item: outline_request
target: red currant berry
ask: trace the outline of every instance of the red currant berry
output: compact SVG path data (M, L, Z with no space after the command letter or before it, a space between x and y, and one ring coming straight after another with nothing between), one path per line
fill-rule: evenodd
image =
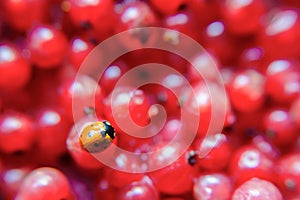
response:
M150 121L148 113L150 108L150 103L145 94L142 90L135 90L131 95L131 99L129 105L129 111L133 121L138 125L141 126L146 126L149 122Z
M235 190L233 195L232 198L234 200L248 199L255 200L268 199L279 200L283 200L283 198L280 192L276 186L270 182L262 179L254 178L243 184Z
M261 178L272 181L273 179L273 174L274 176L273 170L274 164L272 159L268 157L257 149L253 147L249 146L244 146L235 152L232 158L232 160L230 164L230 173L234 176L236 184L239 185L244 182L254 177Z
M129 3L125 3L123 8L122 6L120 11L119 22L117 26L115 26L117 32L123 31L135 28L146 27L154 26L157 22L156 16L148 4L145 3L140 1L134 1L130 2L129 0Z
M44 168L39 168L34 170L26 176L16 196L16 200L30 200L28 199L35 200L44 199L46 198L50 200L65 199L72 199L70 188L68 181L64 174L58 170L54 168L46 167L42 167Z
M107 67L103 73L103 75L101 76L99 84L105 93L108 94L112 92L117 82L124 74L128 69L128 66L123 62L117 62Z
M265 95L264 86L264 77L258 72L254 70L249 69L244 71L237 74L233 79L230 85L229 90L230 101L235 109L241 112L252 112L256 110L260 109L264 102L264 93Z
M258 35L260 42L265 49L266 50L266 54L274 58L283 57L293 57L299 55L299 47L295 43L299 38L299 34L298 29L300 24L299 17L299 11L293 8L289 8L277 7L270 11L266 14L261 33Z
M173 140L177 135L178 138L178 134L182 134L181 130L182 131L184 132L182 129L182 122L177 118L169 118L164 125L164 126L160 132L156 135L154 136L153 141L156 144L158 144L162 142L165 143L167 143Z
M266 64L266 57L265 52L263 48L259 46L251 46L251 47L244 49L241 54L239 60L239 64L238 64L241 68L246 69L250 67L255 69L263 73L265 72Z
M198 178L197 179L194 184L193 192L194 194L194 198L197 200L204 200L202 199L208 200L212 200L216 199L221 200L225 200L230 199L231 195L233 191L233 183L232 181L227 175L223 174L206 174L208 175L203 175Z
M161 85L163 87L158 87L158 91L156 91L157 98L157 102L165 107L166 110L168 114L175 116L179 113L180 113L180 103L182 103L184 96L186 92L186 87L187 89L188 85L185 79L182 75L176 74L169 74L162 80Z
M265 137L261 135L256 135L252 140L252 145L256 148L261 152L267 156L271 158L278 158L279 154L279 152L277 148L275 148L275 146L271 144L271 142L265 138Z
M298 62L291 60L286 60L283 59L279 60L275 60L271 62L268 66L266 70L266 90L267 94L271 96L271 98L277 102L281 102L288 103L288 104L296 98L300 93L300 75L298 67Z
M148 199L159 200L159 195L157 190L153 185L152 181L151 180L148 176L144 176L141 180L134 182L133 182L128 185L124 187L120 190L118 192L117 199L122 200L139 200Z
M50 26L43 25L39 25L34 27L31 31L28 36L28 47L30 51L31 55L31 61L39 67L44 68L49 68L58 67L63 61L66 55L67 49L68 43L67 45L67 40L63 32L57 30Z
M24 166L20 167L16 167L3 170L3 171L1 174L1 179L0 188L3 187L3 193L7 200L8 199L13 199L21 185L24 178L31 170L30 167Z
M128 123L128 121L131 117L137 123L144 125L148 123L149 121L148 111L150 106L148 100L145 95L143 91L138 89L136 90L130 87L124 86L120 86L113 91L104 101L105 107L105 116L113 125L117 130L117 132L123 133L123 130L129 130L134 133L136 131L136 127L128 126L133 123Z
M21 53L14 45L6 43L1 43L0 46L0 72L1 76L0 83L0 88L3 90L13 90L21 88L25 86L29 81L31 74L31 67L29 63L26 59L22 57Z
M47 158L50 159L56 158L61 155L67 151L66 146L66 141L69 131L71 127L69 123L64 116L63 112L59 109L54 107L44 107L38 111L36 119L37 123L36 122L37 142L38 148L42 156L43 154L43 159Z
M66 78L58 89L60 101L60 104L65 111L65 113L69 120L73 120L74 116L77 120L85 116L86 116L85 109L90 108L96 108L97 114L99 110L97 109L102 108L102 92L98 84L95 80L90 77L86 75L78 75L75 79L74 77L70 78Z
M113 1L109 0L100 0L102 1L94 0L67 0L65 3L66 9L72 21L75 25L84 28L88 28L85 26L89 26L93 24L93 25L106 20L103 20L103 17L106 17L107 14L113 12Z
M197 28L198 28L195 19L194 21L194 17L193 13L188 10L184 10L186 11L179 12L165 17L163 21L163 25L164 27L169 29L176 30L175 32L171 31L167 31L165 37L166 40L173 44L177 45L176 47L180 48L180 47L185 44L180 40L180 37L176 31L178 31L191 37L196 40L200 39L200 34L198 33Z
M295 153L297 154L290 154L285 156L278 160L276 167L276 183L281 190L287 197L291 197L300 194L300 179L299 175L300 171L299 167L300 163L300 153Z
M296 127L291 118L289 115L288 111L284 109L274 109L267 113L266 113L264 121L264 128L266 136L277 146L287 146L294 142L296 139L298 135Z
M147 27L152 27L157 25L157 18L155 14L148 4L147 4L142 1L130 1L127 3L125 3L123 7L121 5L120 11L117 11L118 15L118 19L117 25L114 26L116 33L132 29ZM122 44L123 44L127 47L142 46L147 43L151 43L153 38L154 38L151 30L141 29L143 30L137 30L129 32L129 36L120 38Z
M79 37L76 37L72 39L71 44L69 48L69 60L76 70L78 70L85 59L92 50L94 46L90 43Z
M5 112L7 113L3 113L0 117L0 149L5 152L10 153L18 151L24 151L29 150L32 146L34 140L35 134L33 127L33 123L32 121L28 116L21 113L15 112Z
M32 27L32 25L39 23L44 22L46 18L47 11L46 9L48 5L47 1L31 0L24 0L16 1L12 0L8 0L3 2L5 17L6 20L11 26L20 31L25 31Z
M233 39L228 33L223 21L214 21L207 26L204 32L204 46L205 48L219 59L221 63L226 64L230 63L233 61L234 57L237 53L237 48L236 50L237 45ZM224 49L228 49L225 52Z
M192 191L193 183L193 179L197 176L198 172L196 165L197 155L192 151L187 151L174 162L170 165L162 169L149 173L149 175L157 189L162 193L174 195L182 194L188 192ZM155 157L151 158L151 162L155 163L156 162L164 162L169 159L170 156L175 156L177 150L171 149L176 146L167 145L162 152L162 155L156 155ZM168 155L167 151L176 151L172 155Z
M199 162L197 162L197 165L204 169L208 171L220 171L226 167L229 163L230 158L232 153L228 142L227 139L226 135L222 134L217 134L215 135L210 135L206 137L203 141L201 140L195 142L195 147L196 151L202 152L208 152L208 154L203 157L199 157Z
M264 1L256 0L247 1L231 0L225 0L222 7L222 12L226 25L231 32L237 34L250 34L254 33L258 31L260 27L260 21L266 10L265 2Z
M198 133L197 137L202 138L208 133L216 133L220 132L223 127L226 114L229 110L230 106L227 106L229 102L222 89L218 84L211 82L199 82L193 86L193 90L188 92L186 100L183 102L183 106L190 115L192 121L189 123L195 123L195 120L198 119Z

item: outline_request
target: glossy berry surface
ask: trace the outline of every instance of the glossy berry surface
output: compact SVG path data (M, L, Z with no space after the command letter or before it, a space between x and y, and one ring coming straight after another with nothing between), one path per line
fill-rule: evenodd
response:
M205 175L201 175L195 182L193 190L195 199L199 200L204 199L210 200L217 199L223 200L228 199L230 198L233 190L233 186L232 181L229 177L224 174L207 174Z
M273 163L272 159L265 155L257 149L252 147L245 147L240 149L233 155L230 167L230 171L231 173L234 177L237 184L240 184L254 177L261 178L272 181L273 179Z
M193 182L193 178L198 174L196 165L194 163L196 155L195 156L193 152L186 152L185 154L181 156L178 160L167 167L159 171L155 171L150 174L150 177L158 190L163 193L172 194L181 194L186 192L190 192L192 189ZM168 160L167 155L162 155L166 157L162 159ZM153 162L159 162L159 160L153 160ZM157 159L161 157L156 158ZM161 161L164 162L164 160ZM172 186L169 185L171 184Z
M278 60L274 60L270 62L266 70L266 93L270 95L275 101L282 102L289 102L296 98L299 93L299 88L300 78L299 71L297 68L298 64L297 61L288 59L282 59Z
M67 179L63 173L58 170L53 168L49 168L45 167L46 168L39 168L34 170L26 176L17 194L16 199L40 199L44 198L51 199L71 199L70 186Z
M15 112L11 112L7 113L3 113L0 118L0 136L1 140L0 145L0 149L5 152L10 153L18 151L24 151L28 150L32 147L35 137L35 132L34 132L32 119L28 116L21 113Z
M12 44L6 43L0 43L0 72L1 76L0 83L0 88L3 90L12 90L19 89L23 87L29 82L31 75L32 68L30 65L28 60L24 58L21 54L21 52L17 47Z
M254 70L248 70L243 72L236 74L232 81L229 89L229 93L231 101L232 104L235 109L241 112L251 112L260 109L264 102L264 77L258 72Z
M195 149L201 152L202 151L206 151L211 148L213 149L205 156L200 158L199 157L199 162L196 164L199 165L201 169L202 168L208 171L220 171L225 168L228 164L232 153L232 151L227 139L226 135L222 134L215 134L217 135L209 136L202 141L196 141L195 144Z
M79 37L75 37L71 42L69 46L69 52L68 59L69 59L71 64L73 65L75 69L79 69L82 63L91 51L93 49L93 45L89 42L84 39Z
M9 0L4 2L3 3L3 8L5 15L5 19L11 26L19 31L24 31L24 32L31 28L33 25L46 21L47 11L47 1L31 0L27 0L17 1Z
M69 132L70 127L71 127L69 122L66 118L62 110L55 107L45 107L40 109L36 115L36 119L37 123L35 129L37 136L37 144L39 151L43 152L44 156L47 156L48 158L60 156L67 152L66 143L66 139ZM51 151L48 150L51 149Z
M266 2L257 0L247 1L225 0L223 5L222 12L224 16L224 20L229 30L235 34L252 34L259 30L260 26L260 21L266 10Z
M300 161L299 153L295 153L287 156L282 157L278 162L278 165L276 166L276 170L278 174L278 177L276 178L276 182L281 190L282 191L289 197L296 196L299 194L299 186L300 180L298 175L299 171L297 167Z
M158 200L159 198L158 192L154 186L153 185L150 178L146 176L139 181L133 182L123 188L118 192L117 199L124 200L129 200L138 199L136 200L149 199Z
M290 57L299 56L298 47L294 45L294 41L299 38L299 34L297 30L299 25L299 12L297 9L281 6L277 7L277 8L269 10L267 14L265 14L264 19L262 24L263 26L259 35L260 44L267 50L267 54L272 57ZM280 24L285 20L284 27Z
M64 33L50 26L40 25L42 26L37 26L33 28L30 32L28 36L28 47L31 54L31 59L33 63L42 68L48 68L57 67L62 63L64 58L65 58L67 46L67 41L65 37Z
M297 137L297 130L294 123L293 122L289 115L287 110L281 109L274 109L267 113L265 117L265 127L266 135L274 144L279 146L291 144Z
M262 199L267 198L265 199L283 200L282 196L280 192L276 186L270 182L266 181L262 179L253 178L246 182L238 188L235 191L232 198L237 200L240 199L244 199L246 198L256 200Z

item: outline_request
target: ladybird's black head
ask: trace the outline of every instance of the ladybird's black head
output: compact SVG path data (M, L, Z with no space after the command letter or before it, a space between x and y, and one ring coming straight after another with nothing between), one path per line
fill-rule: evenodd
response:
M104 127L106 131L106 132L111 138L112 139L116 138L115 137L115 131L113 127L106 121L103 121Z

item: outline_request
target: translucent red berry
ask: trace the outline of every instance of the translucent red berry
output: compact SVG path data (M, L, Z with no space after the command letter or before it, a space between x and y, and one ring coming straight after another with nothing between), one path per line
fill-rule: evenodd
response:
M236 189L232 197L233 200L248 199L255 200L268 199L281 200L283 199L282 195L276 186L270 182L262 179L254 178L246 182Z
M101 89L98 84L94 79L89 76L85 75L79 75L76 77L71 77L64 78L62 84L58 87L59 98L59 102L69 120L78 120L83 117L86 116L85 109L90 108L94 108L97 112L99 108L103 109L102 106L102 94Z
M104 92L108 95L109 94L112 92L117 82L128 69L128 66L123 62L117 62L107 67L103 73L100 79L99 83Z
M237 74L236 75L233 79L229 87L229 90L230 100L232 104L235 109L241 112L252 112L259 109L263 106L264 100L265 91L264 90L264 80L265 82L263 75L258 72L254 70L249 69L249 70L244 71Z
M65 199L72 199L69 182L64 174L58 170L54 168L46 167L42 167L44 168L39 168L34 170L26 176L16 196L16 200L25 200L30 199L35 200L42 199L46 198L50 200Z
M67 121L62 110L56 107L44 107L37 111L36 121L37 141L37 147L43 157L45 156L49 159L53 159L57 158L67 152L66 144L66 140L71 126L68 120Z
M298 67L298 62L294 60L286 59L277 59L279 60L274 60L270 62L266 69L266 92L274 101L279 102L288 103L293 100L299 95L300 87L300 75Z
M29 82L31 75L32 68L31 67L27 59L26 59L21 55L21 51L15 46L13 44L5 43L0 43L0 72L1 76L0 83L0 88L3 90L13 90L18 89L23 87Z
M160 192L168 194L175 195L181 194L192 191L193 183L193 179L197 176L198 172L197 166L195 164L197 159L197 155L193 152L188 151L179 157L180 158L168 166L162 169L149 173L149 175L153 182L155 186ZM167 155L167 151L165 156L162 152L162 155L158 155L154 158L150 158L152 162L163 162L168 159L167 157L172 155ZM172 147L170 145L164 150L166 151L171 150Z
M299 20L299 10L292 8L287 8L283 6L281 8L280 6L273 9L269 10L267 14L265 15L263 23L263 27L260 32L259 37L260 44L265 48L267 55L268 55L274 58L283 57L293 57L299 55L299 47L293 42L299 40L299 34L298 29L300 21Z
M289 145L295 141L297 137L297 129L287 110L285 109L272 109L272 110L266 113L264 120L264 128L266 137L271 140L274 144L280 147L284 146Z
M30 51L31 55L31 61L39 67L44 68L50 68L57 67L64 62L63 61L66 56L67 48L67 40L63 32L52 27L47 25L38 25L33 28L28 35L28 47Z
M294 153L296 154L291 154L284 156L277 161L275 171L276 169L276 183L282 192L284 194L288 197L291 197L299 195L300 191L300 184L299 171L300 157L299 153Z
M64 6L70 17L72 21L75 25L80 27L85 28L85 26L93 25L99 23L107 14L112 12L113 10L113 2L110 0L100 0L102 1L94 0L67 0Z
M20 31L25 31L29 29L34 25L46 21L47 13L47 6L49 6L47 2L48 1L30 0L23 0L19 1L10 0L3 2L4 11L5 15L5 19L11 26Z
M8 153L12 153L18 151L25 151L29 150L32 146L35 138L35 133L33 127L33 123L32 119L28 116L22 113L16 112L5 112L7 113L2 113L0 117L0 149L4 152Z
M259 30L260 26L260 22L262 17L265 13L266 9L266 6L264 1L255 0L249 1L226 0L225 0L223 4L222 5L222 12L224 19L225 22L228 28L232 33L239 34L252 34Z
M24 179L28 173L32 170L31 167L27 166L17 167L10 167L6 166L6 169L2 170L1 171L0 188L3 188L3 194L6 199L12 199L14 198Z
M199 162L197 162L197 165L204 169L208 171L220 171L226 167L229 163L232 152L228 141L226 135L222 134L216 134L214 135L210 135L206 137L203 141L201 140L195 142L195 150L201 152L207 152L207 155L199 157Z
M89 42L79 37L76 37L72 39L69 49L69 53L68 57L71 63L74 67L74 68L78 70L85 59L92 50L94 46Z
M273 180L274 173L273 168L274 170L274 164L273 160L255 148L250 146L245 146L236 151L232 158L232 160L230 164L230 173L234 176L236 184L238 185L254 177L261 178L271 181Z
M201 199L212 200L217 199L221 200L225 200L230 199L231 195L233 191L233 181L227 175L219 173L220 174L217 173L213 174L207 174L199 176L195 181L193 189L194 198L197 200L203 200Z
M144 176L141 180L134 182L133 182L119 190L117 196L118 199L127 200L138 200L149 199L158 200L159 198L159 194L157 190L154 186L150 178L146 176Z

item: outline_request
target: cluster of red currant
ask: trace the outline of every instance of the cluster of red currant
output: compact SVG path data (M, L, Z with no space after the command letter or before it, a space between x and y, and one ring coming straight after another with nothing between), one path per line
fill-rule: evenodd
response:
M295 0L112 0L4 0L0 2L0 199L34 200L81 199L145 199L182 200L186 199L209 200L244 199L259 200L268 199L279 200L284 199L293 200L300 199L300 47L297 43L300 39L300 2ZM200 44L209 52L197 55L191 63L173 53L155 49L141 49L122 55L107 67L98 82L88 76L77 73L82 63L92 50L103 41L120 32L141 27L161 27L182 32ZM182 107L200 115L199 128L192 144L176 161L159 170L147 172L147 166L141 165L146 173L130 173L123 169L129 167L135 170L137 161L125 154L111 155L111 159L121 170L111 168L98 161L92 154L108 150L111 142L130 152L152 152L161 148L175 137L177 141L158 154L145 158L151 164L163 163L171 156L178 155L177 146L189 131L189 126L180 121ZM116 97L111 94L120 78L131 69L144 63L164 63L183 75L173 74L165 77L161 84L147 84L136 89L119 86ZM115 114L124 122L130 118L139 126L147 126L158 111L157 103L161 105L167 113L166 122L154 137L140 138L127 135L115 121ZM206 136L211 120L218 121L224 119L212 118L212 107L217 106L214 100L220 98L220 87L215 84L216 73L221 73L227 94L224 126L222 130ZM170 32L167 39L179 48L189 50L188 46L177 37L175 32ZM74 98L81 103L76 110L83 119L74 125L72 102ZM184 78L188 80L196 96L185 95ZM214 58L219 72L214 71L210 65L209 58ZM207 156L200 156L200 151L211 148ZM94 100L95 107L89 108L90 99ZM172 89L183 93L179 98ZM90 117L91 113L97 115L97 120ZM128 41L118 41L128 47ZM140 74L141 80L150 74ZM197 66L205 78L199 76ZM96 83L98 90L91 90Z

